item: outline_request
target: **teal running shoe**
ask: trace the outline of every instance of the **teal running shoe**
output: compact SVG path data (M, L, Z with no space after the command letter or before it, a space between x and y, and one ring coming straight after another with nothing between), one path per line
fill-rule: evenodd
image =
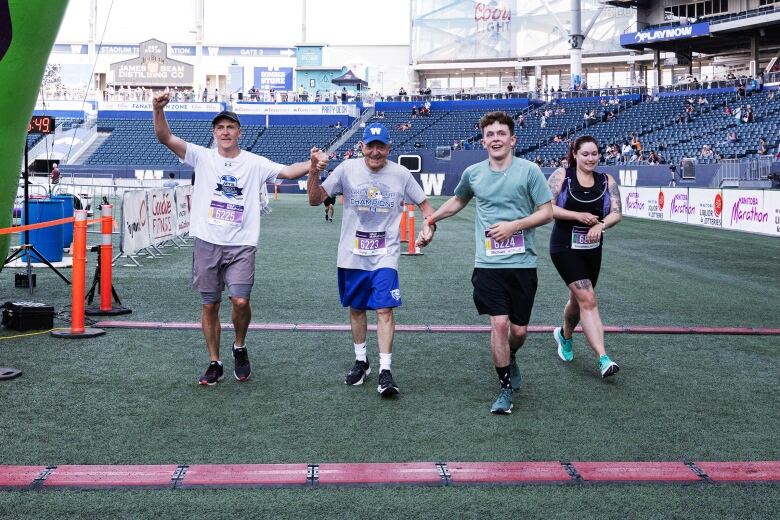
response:
M520 372L519 367L516 361L516 354L511 352L510 357L510 375L512 390L515 391L520 389L522 385L522 376Z
M571 362L574 356L573 351L573 338L566 339L562 336L562 327L556 327L553 333L558 349L558 357L565 362Z
M502 388L497 399L493 404L491 408L491 413L496 414L510 414L513 406L512 401L512 389L508 388Z
M611 376L615 374L619 371L619 367L617 363L613 362L608 355L602 355L599 359L599 368L602 378L606 378Z

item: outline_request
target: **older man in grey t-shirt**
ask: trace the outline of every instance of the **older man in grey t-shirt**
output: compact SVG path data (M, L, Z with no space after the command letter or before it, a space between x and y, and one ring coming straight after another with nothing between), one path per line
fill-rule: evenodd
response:
M395 326L393 308L402 305L398 276L398 260L400 253L400 223L405 201L410 201L418 205L426 218L434 211L421 187L406 168L387 161L391 148L388 129L383 124L370 124L364 130L361 145L363 157L342 162L321 185L318 174L310 172L307 186L310 205L316 206L335 193L344 193L344 207L337 262L339 291L342 305L350 308L350 320L356 361L345 377L345 385L361 385L371 371L366 352L367 323L366 310L376 310L380 368L377 390L381 396L386 397L398 394L399 390L391 374L391 359Z

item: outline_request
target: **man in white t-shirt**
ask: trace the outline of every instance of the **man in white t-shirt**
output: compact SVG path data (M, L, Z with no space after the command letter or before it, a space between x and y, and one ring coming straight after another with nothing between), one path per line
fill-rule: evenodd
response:
M212 120L215 148L209 149L187 142L172 134L164 113L164 108L171 99L167 92L153 98L153 112L155 132L158 140L172 151L185 163L193 167L197 180L193 189L190 228L190 236L194 237L192 284L200 292L202 303L201 323L210 359L210 365L198 381L203 385L214 385L223 378L223 367L219 357L221 328L219 314L222 292L227 285L232 307L232 318L235 334L233 346L234 375L238 381L246 381L252 375L245 340L251 318L250 295L254 280L255 256L260 230L260 218L262 209L261 192L266 182L301 177L310 171L321 171L327 164L327 156L315 147L311 149L309 160L286 166L240 149L239 142L241 127L238 116L232 111L222 111Z
M322 184L316 172L310 172L307 187L309 203L314 206L320 205L328 197L342 192L344 199L342 224L337 259L339 292L342 305L350 308L350 321L356 361L345 377L345 385L361 385L371 372L366 352L367 323L366 310L376 310L380 369L377 390L382 397L397 395L399 391L391 372L391 360L395 327L393 309L402 304L398 275L398 261L400 254L400 223L405 200L417 204L425 217L434 212L421 187L406 168L388 160L391 148L388 129L382 124L374 123L365 127L360 145L364 157L343 161Z

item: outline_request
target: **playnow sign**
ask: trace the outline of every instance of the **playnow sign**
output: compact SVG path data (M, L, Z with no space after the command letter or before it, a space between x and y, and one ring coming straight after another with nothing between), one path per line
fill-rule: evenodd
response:
M641 44L646 44L663 41L668 41L710 35L709 23L704 22L688 25L650 29L621 35L620 42L622 46Z

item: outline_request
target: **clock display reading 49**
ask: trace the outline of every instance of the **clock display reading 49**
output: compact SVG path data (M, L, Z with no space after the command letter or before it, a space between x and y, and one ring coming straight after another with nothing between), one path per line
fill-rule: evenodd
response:
M55 132L55 119L51 116L32 116L28 129L28 134L51 134Z

